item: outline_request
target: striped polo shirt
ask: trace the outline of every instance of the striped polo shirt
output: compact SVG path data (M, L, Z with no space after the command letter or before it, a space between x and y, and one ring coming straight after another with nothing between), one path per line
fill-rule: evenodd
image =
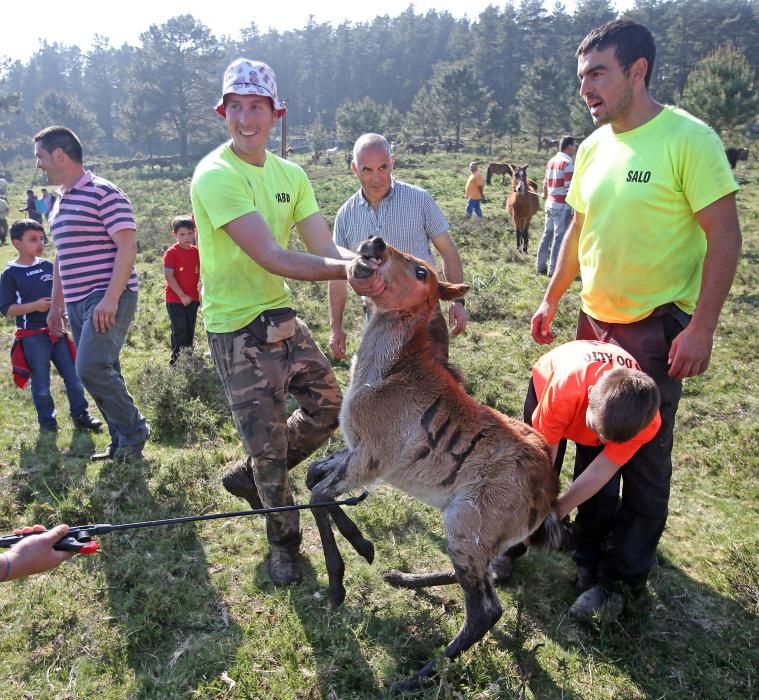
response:
M547 194L546 206L553 209L557 205L566 206L566 197L571 181L573 170L573 161L571 157L565 153L560 151L547 163L545 177L545 187Z
M60 188L58 198L50 215L51 231L56 249L65 302L74 302L85 298L94 292L106 290L112 276L117 247L111 236L117 232L126 229L137 230L131 204L125 194L117 187L105 179L95 176L90 170L86 172L70 189ZM126 288L135 291L139 288L136 271L133 266Z
M429 241L449 231L448 221L429 193L420 187L393 180L390 191L375 211L364 197L360 189L344 203L337 213L334 225L333 237L336 244L355 252L360 243L373 236L380 236L390 245L402 252L413 255L437 267L431 252Z

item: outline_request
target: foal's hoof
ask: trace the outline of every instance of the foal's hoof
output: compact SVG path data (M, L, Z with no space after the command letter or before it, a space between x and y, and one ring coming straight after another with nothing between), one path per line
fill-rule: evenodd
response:
M375 550L372 542L364 538L357 543L355 548L358 554L364 558L370 565L374 562Z
M314 486L323 480L330 472L334 467L348 457L351 449L346 446L340 450L321 459L312 462L309 466L306 477L306 484L309 490L313 490Z
M344 601L346 594L345 588L342 586L332 588L331 586L328 591L328 598L330 606L333 609L340 607Z
M396 570L388 570L383 575L383 580L387 583L395 587L408 587L408 583L410 576L409 574Z

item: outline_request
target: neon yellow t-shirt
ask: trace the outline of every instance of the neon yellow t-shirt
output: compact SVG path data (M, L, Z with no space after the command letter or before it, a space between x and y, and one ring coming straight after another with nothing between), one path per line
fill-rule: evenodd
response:
M226 224L250 212L258 212L267 223L276 242L283 248L287 248L292 225L317 212L318 207L312 187L302 168L267 151L263 168L247 164L236 156L227 143L212 151L196 167L191 186L191 196L198 236L201 270L203 319L207 331L218 333L232 332L245 326L264 310L289 306L291 296L285 278L268 272L251 259L222 229Z
M582 143L578 151L567 203L585 217L577 247L582 280L582 308L589 316L604 322L631 323L646 317L657 307L672 302L687 313L693 312L700 290L703 262L706 250L706 237L693 214L738 188L726 159L720 139L712 129L685 111L667 105L654 119L631 131L615 134L609 125L601 127Z

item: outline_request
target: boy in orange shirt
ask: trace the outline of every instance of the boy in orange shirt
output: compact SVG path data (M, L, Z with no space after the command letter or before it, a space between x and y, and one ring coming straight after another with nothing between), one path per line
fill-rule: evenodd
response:
M597 588L604 589L591 595L609 598L612 592L605 590L603 572L597 571L600 549L609 532L614 512L589 520L582 506L602 491L613 490L617 495L625 473L621 469L642 445L654 438L661 424L659 411L660 396L655 382L643 372L634 357L617 345L596 341L573 341L557 347L539 358L533 367L524 408L525 421L542 434L549 444L556 469L561 470L566 440L570 439L580 445L598 448L598 454L583 472L575 473L573 483L557 500L557 515L563 519L577 506L578 512L574 527L575 561L578 566L576 589L581 595L569 613L581 620L583 610L576 608L581 598ZM499 581L509 577L512 560L526 551L523 545L516 545L494 562L494 572ZM618 597L614 602L621 608L622 596Z
M171 347L172 351L170 365L174 364L182 348L192 348L199 303L199 284L200 278L198 249L195 243L195 226L191 216L177 216L171 221L176 243L166 250L163 257L164 272L166 281L165 292L166 305L171 325Z

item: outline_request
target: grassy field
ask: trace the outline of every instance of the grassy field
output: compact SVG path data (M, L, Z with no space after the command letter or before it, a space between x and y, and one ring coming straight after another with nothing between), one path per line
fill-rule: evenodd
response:
M388 567L416 571L447 567L440 514L384 486L351 513L378 550L373 567L345 547L347 600L342 608L330 612L326 600L326 576L317 532L311 514L302 514L307 569L303 584L286 591L272 588L263 561L267 549L263 518L244 518L102 536L98 555L77 558L51 573L0 586L2 680L0 698L324 698L330 700L387 696L386 683L404 676L443 648L463 620L463 600L457 586L414 592L391 589L381 578ZM619 622L584 628L565 615L573 599L573 565L567 554L531 553L520 561L511 583L499 589L505 615L485 640L439 672L419 698L759 698L759 493L756 324L759 301L759 167L751 161L738 166L744 250L733 290L725 307L709 373L686 382L677 425L671 511L646 599ZM194 359L169 370L168 322L162 300L161 252L170 242L170 218L189 209L187 171L168 178L145 172L113 173L103 170L131 196L138 219L142 289L138 314L121 358L128 385L155 428L143 461L128 465L87 462L88 453L107 444L107 437L71 431L61 380L53 382L61 429L56 437L38 433L30 394L13 387L7 351L0 356L0 532L25 523L123 522L240 509L244 503L225 494L218 477L242 453L208 359L202 330ZM502 206L505 187L499 182L488 189L484 224L463 219L463 188L472 154L419 157L399 155L396 177L426 187L444 208L464 261L471 326L450 348L474 397L510 415L519 417L530 366L541 351L529 337L529 320L542 295L545 279L535 277L533 258L543 219L533 220L529 256L519 254ZM357 184L342 165L308 167L328 223ZM296 304L323 348L328 340L325 284L294 282ZM577 287L564 298L555 326L560 341L571 340L578 306ZM356 349L360 324L359 303L349 303L350 350ZM10 197L19 204L32 171L17 169ZM513 158L531 161L530 174L539 177L546 157L524 150ZM297 502L307 501L303 466L292 473ZM9 348L14 327L4 320L0 347ZM336 361L335 369L344 387L349 364ZM13 257L7 245L0 249L0 263ZM326 450L341 445L337 434Z

